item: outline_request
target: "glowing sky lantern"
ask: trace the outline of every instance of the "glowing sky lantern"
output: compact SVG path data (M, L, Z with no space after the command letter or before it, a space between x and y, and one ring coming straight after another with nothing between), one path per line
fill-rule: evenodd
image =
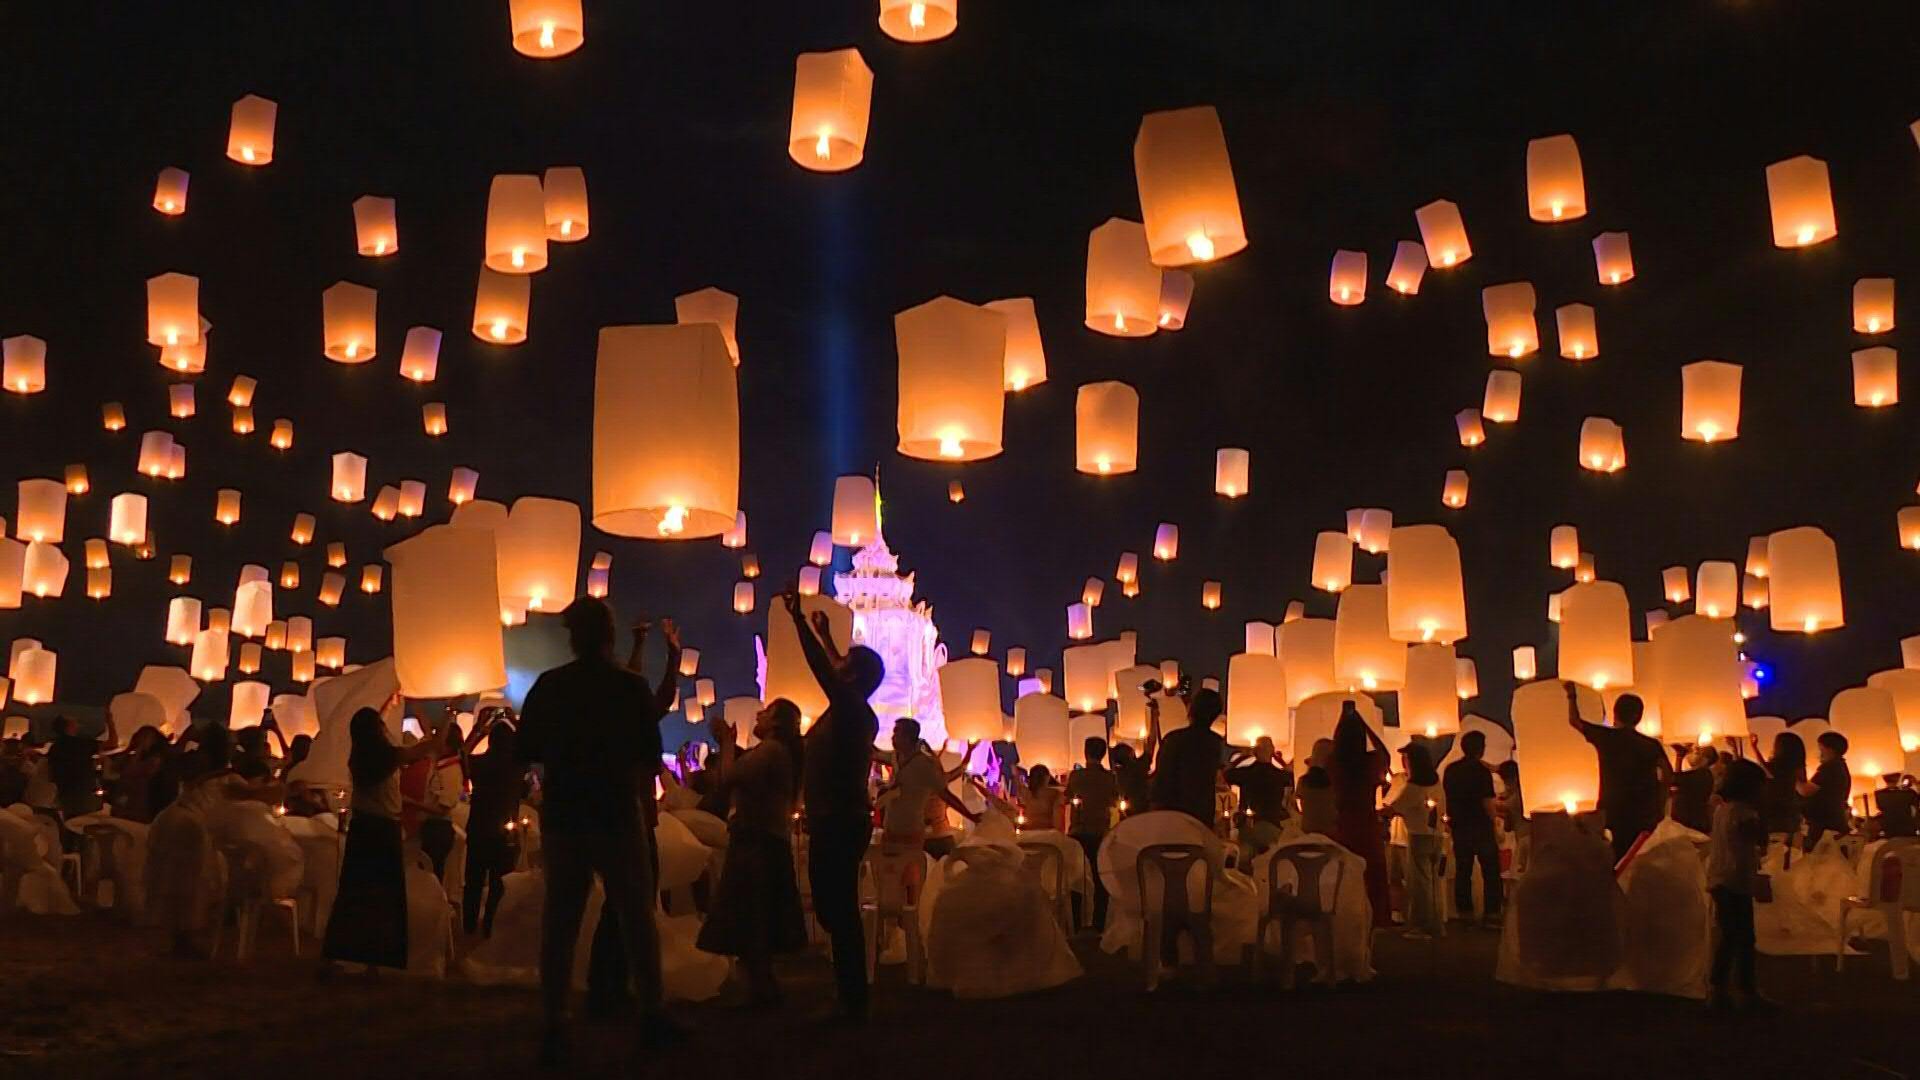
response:
M64 484L69 495L73 496L86 495L90 490L90 481L88 471L84 464L74 464L66 467L64 471ZM0 523L0 533L4 532L4 525Z
M824 567L832 562L832 546L831 532L824 530L815 531L809 546L808 561L816 567Z
M338 606L343 596L346 582L343 573L329 572L323 575L316 597L321 604L328 606Z
M1291 735L1285 664L1272 654L1236 653L1229 658L1226 687L1227 737L1234 745L1250 745L1261 737L1273 738L1277 744L1289 743Z
M314 654L316 662L320 667L339 669L345 666L346 658L346 640L342 637L324 637L315 642Z
M1555 312L1560 355L1569 360L1582 361L1591 359L1599 355L1594 309L1590 305L1575 303L1559 306Z
M1173 523L1163 522L1156 526L1152 548L1153 558L1162 561L1171 561L1177 557L1179 540L1179 527Z
M1562 134L1529 140L1526 150L1526 167L1529 215L1532 220L1551 223L1571 220L1585 216L1587 209L1584 175L1578 147L1571 135Z
M1878 408L1895 404L1899 401L1897 352L1891 347L1880 346L1856 351L1851 355L1855 406Z
M282 564L279 580L280 587L292 591L300 586L301 574L299 562L287 561Z
M1592 241L1599 283L1603 285L1619 285L1631 280L1634 276L1629 237L1628 232L1601 232Z
M1488 372L1485 394L1481 412L1485 421L1499 423L1510 423L1516 421L1519 414L1522 384L1520 372L1504 369L1496 369Z
M1002 449L1007 318L999 312L944 296L898 313L894 318L898 364L897 450L905 456L934 461L975 461L997 456Z
M1803 155L1766 166L1765 174L1772 220L1774 246L1785 248L1803 247L1832 239L1837 233L1826 162Z
M1574 567L1574 577L1576 582L1585 583L1594 581L1596 572L1594 556L1589 552L1581 552Z
M1025 674L1027 658L1026 649L1016 646L1008 648L1006 656L1006 673L1011 677L1019 678Z
M547 169L542 177L543 211L547 239L551 242L578 242L589 236L590 226L588 199L584 171L578 166L554 166Z
M385 558L393 566L392 601L394 666L402 693L410 697L431 698L467 695L506 685L506 677L497 571L496 537L491 530L437 525L386 549Z
M1451 268L1470 260L1472 252L1458 207L1455 203L1442 199L1425 205L1415 210L1415 217L1431 267L1439 269Z
M230 526L240 521L241 499L242 493L237 489L220 489L216 494L215 520L222 525Z
M266 580L248 580L237 586L229 627L233 635L246 638L257 638L264 634L268 624L273 621L273 588L271 582Z
M62 595L70 570L68 559L53 542L30 541L23 556L21 584L23 592L30 593L39 598L58 597Z
M1388 635L1398 642L1439 642L1447 645L1467 635L1464 589L1458 544L1443 525L1413 525L1394 527L1387 554L1386 587Z
M793 621L783 605L771 604L767 620L765 677L762 692L764 701L784 697L794 702L807 723L821 715L829 704L804 657ZM802 597L801 602L802 615L810 628L815 612L824 612L829 619L832 637L838 647L845 648L853 633L853 611L827 597Z
M1132 386L1117 380L1085 384L1079 388L1076 400L1076 466L1079 472L1105 476L1133 472L1137 465L1138 395Z
M1313 587L1332 593L1342 592L1352 585L1353 543L1347 533L1335 531L1321 531L1316 536L1311 569L1311 582Z
M1691 587L1687 569L1683 566L1673 566L1662 569L1662 582L1663 596L1668 603L1679 604L1687 602L1691 596Z
M185 419L193 417L197 412L195 386L190 383L179 383L168 386L169 415L176 419Z
M1709 742L1724 737L1743 738L1747 733L1745 707L1741 692L1741 671L1736 646L1725 623L1698 614L1671 619L1651 642L1657 687L1637 687L1643 697L1656 697L1664 735L1671 741Z
M1751 574L1744 574L1742 578L1742 604L1755 610L1762 610L1768 608L1770 601L1768 579L1755 576Z
M104 539L95 538L86 540L84 544L84 552L85 564L88 570L104 568L110 565L108 546Z
M54 701L57 675L57 653L41 648L36 645L13 652L8 669L14 699L25 706L45 704Z
M1482 291L1483 312L1487 330L1488 350L1490 354L1516 360L1530 355L1537 351L1539 343L1538 330L1535 315L1535 290L1529 282L1514 282L1485 287Z
M1078 758L1070 745L1069 726L1069 707L1065 700L1043 692L1023 694L1016 701L1014 707L1014 733L1022 763L1047 765L1049 769L1065 774Z
M1393 519L1391 511L1384 508L1364 508L1359 511L1357 520L1352 521L1349 534L1360 549L1370 554L1378 554L1389 549L1393 527Z
M1904 773L1906 756L1902 744L1895 699L1886 689L1865 686L1845 689L1836 694L1829 708L1828 722L1833 730L1846 737L1849 744L1846 760L1853 778L1852 797L1858 798L1881 787L1886 774Z
M857 548L871 541L878 533L878 497L872 477L857 474L838 477L835 482L832 506L832 535L835 545Z
M1878 334L1894 329L1894 278L1861 278L1855 282L1852 290L1853 326L1855 332L1865 334Z
M498 587L503 602L521 602L531 611L559 611L574 600L579 560L581 520L579 506L567 501L531 496L515 500L506 524L495 531L499 558Z
M584 40L584 20L581 0L510 0L509 7L512 46L517 53L537 59L551 59L566 55L579 48Z
M170 371L182 374L199 374L205 371L212 326L205 318L197 318L198 334L194 341L183 341L176 344L162 345L159 351L159 363Z
M1398 241L1386 279L1388 287L1403 295L1414 295L1418 293L1423 278L1429 264L1427 251L1418 241Z
M736 373L718 326L703 324L604 327L599 336L593 431L593 525L616 536L669 540L717 537L733 527L738 509L740 433ZM657 404L671 400L676 407L663 413Z
M1770 563L1768 554L1769 536L1755 536L1750 538L1744 567L1745 573L1763 579L1769 576Z
M974 630L970 636L969 650L972 655L978 657L983 657L989 654L991 646L991 632L983 627Z
M4 358L0 362L5 390L17 394L36 394L46 389L46 341L31 335L17 335L5 338L0 344L0 354Z
M1123 643L1116 640L1067 647L1062 651L1063 691L1069 708L1083 712L1097 711L1103 708L1108 700L1119 695L1116 674L1132 665L1132 651Z
M191 645L201 628L202 602L197 598L181 596L172 598L169 602L165 634L165 639L170 645Z
M475 498L479 476L476 470L464 467L456 467L451 473L448 498L456 507L471 501Z
M1592 746L1566 722L1568 705L1563 686L1550 680L1519 686L1513 694L1511 709L1514 739L1514 759L1519 762L1529 812L1586 812L1596 808L1599 785L1598 762ZM1601 694L1583 688L1577 691L1577 710L1582 719L1598 724L1604 718Z
M1399 693L1399 714L1401 730L1431 738L1454 733L1459 729L1459 702L1461 698L1457 691L1456 659L1452 644L1433 643L1412 644L1408 649L1406 681Z
M485 227L485 266L499 274L524 275L542 271L548 263L545 200L540 178L529 174L501 174L493 177L490 184Z
M1086 640L1092 637L1092 608L1082 601L1067 605L1066 612L1068 638L1072 640Z
M909 43L925 43L946 37L956 30L958 0L879 0L879 25L886 35L896 40Z
M483 265L479 274L472 331L475 337L492 344L515 345L525 342L528 334L531 280L527 275L503 274Z
M294 654L291 658L289 679L295 683L310 683L315 680L316 670L315 656L311 651Z
M1162 270L1157 319L1157 326L1163 330L1178 331L1184 328L1194 291L1195 279L1189 271L1175 269Z
M184 170L174 167L165 167L158 174L152 205L155 210L170 216L184 214L187 204L189 174Z
M367 362L375 357L377 294L375 289L342 280L323 292L324 354L330 359L340 363L355 364Z
M1695 592L1695 611L1711 619L1731 618L1737 610L1740 572L1732 561L1711 560L1700 563L1697 573Z
M1307 697L1335 689L1334 660L1335 620L1303 617L1284 621L1276 632L1276 650L1283 663L1287 683L1289 707L1296 706Z
M190 555L176 554L170 557L168 579L171 584L178 585L187 585L191 579L192 560Z
M449 431L445 403L431 402L422 405L422 419L424 433L432 438L445 435Z
M1625 591L1618 583L1606 581L1577 583L1561 594L1560 619L1559 677L1599 690L1633 685L1631 611Z
M1480 410L1476 408L1467 408L1455 414L1456 431L1461 445L1468 448L1476 447L1484 443L1486 438Z
M1104 594L1104 580L1096 576L1087 578L1083 586L1081 602L1089 608L1095 608L1099 606Z
M1469 484L1469 476L1465 470L1453 469L1446 472L1443 483L1442 499L1443 505L1453 509L1464 508L1467 504Z
M380 593L382 589L384 576L384 568L378 564L363 565L360 581L360 591L366 594L372 595Z
M1812 633L1844 626L1844 611L1836 547L1832 539L1818 527L1804 526L1771 533L1768 539L1770 625L1773 630Z
M18 537L27 541L57 544L63 541L68 497L67 487L62 481L40 478L30 478L18 482L15 529Z
M418 518L424 511L426 491L424 482L412 480L405 480L400 484L398 512L402 518Z
M1158 266L1181 267L1226 258L1245 248L1247 241L1229 157L1218 114L1212 106L1194 107L1148 113L1143 118L1134 143L1135 174L1152 261Z
M1316 694L1300 700L1295 712L1292 735L1292 763L1296 774L1304 773L1316 741L1331 739L1346 704L1351 702L1367 726L1384 739L1394 734L1385 727L1381 709L1370 696L1362 693L1334 691Z
M867 137L874 76L856 47L826 52L802 53L797 57L788 154L798 164L813 171L836 172L853 168L863 160Z
M1580 430L1578 456L1581 468L1609 474L1625 468L1626 456L1623 431L1617 423L1605 417L1588 417L1583 422Z
M395 202L392 198L370 195L365 195L353 201L352 208L355 227L357 253L363 256L382 257L394 254L399 251Z
M1047 380L1046 359L1033 301L1029 296L990 301L983 306L1004 316L1007 322L1006 345L1004 360L1004 389L1018 392Z
M1393 639L1390 631L1387 585L1353 585L1341 593L1334 623L1334 673L1336 680L1352 690L1397 690L1405 681L1407 644Z
M331 492L332 499L345 503L356 503L364 500L368 461L365 457L348 451L333 454Z
M730 526L721 535L721 546L731 549L740 549L746 547L748 536L748 525L747 516L745 510L738 510Z
M170 272L147 279L148 318L147 341L151 344L163 347L198 344L201 336L198 302L199 281L197 277Z
M1216 460L1214 484L1214 493L1230 498L1242 497L1249 492L1250 451L1243 448L1223 448L1216 451Z
M738 307L738 297L719 288L709 287L675 298L676 320L681 325L709 323L720 327L730 357L735 366L739 364L740 358L736 334Z
M1920 505L1899 508L1896 518L1897 533L1900 545L1909 550L1920 550Z
M1202 583L1201 598L1202 607L1209 610L1216 610L1222 606L1223 600L1223 585L1218 581L1209 580Z
M107 402L102 404L102 420L104 431L115 432L122 430L126 427L126 420L124 408L120 402Z
M1909 667L1878 672L1867 679L1867 686L1888 692L1892 696L1902 744L1920 743L1920 671ZM1903 652L1906 644L1903 640Z
M1367 257L1365 252L1341 249L1334 252L1329 283L1329 297L1336 305L1351 306L1361 304L1365 298L1367 275Z
M1455 686L1456 696L1462 701L1479 696L1479 686L1475 661L1467 657L1457 657L1455 664Z
M101 600L109 598L112 590L112 571L108 566L107 567L89 568L86 573L86 594L90 599Z
M292 447L294 434L292 422L287 419L275 419L269 441L274 449L284 451Z
M1248 620L1244 626L1245 653L1271 656L1276 655L1276 627L1271 623L1261 620Z
M942 708L948 738L965 741L990 741L1003 737L1004 728L998 667L993 660L978 657L950 660L936 670L941 696Z
M253 433L255 426L253 411L250 406L239 406L233 410L232 429L235 434L246 435Z
M186 447L176 442L168 444L168 462L163 475L168 479L173 480L181 479L185 475L186 463Z
M189 664L193 677L202 682L223 681L229 664L229 636L227 630L209 628L196 633Z
M147 534L148 501L146 495L135 493L124 493L114 497L111 504L109 535L114 542L126 546L135 546L144 542Z
M230 128L226 154L229 159L251 166L262 166L272 161L277 110L276 102L249 93L232 105Z
M1113 336L1140 337L1152 334L1159 328L1162 272L1151 260L1143 225L1113 217L1089 234L1085 288L1086 309L1085 323L1088 328Z
M1685 365L1681 371L1683 383L1682 438L1693 441L1712 442L1737 438L1740 418L1742 367L1738 365L1715 360L1702 360Z

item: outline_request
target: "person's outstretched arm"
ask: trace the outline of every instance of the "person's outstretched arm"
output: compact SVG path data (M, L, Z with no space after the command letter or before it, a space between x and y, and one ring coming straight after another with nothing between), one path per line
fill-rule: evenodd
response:
M798 640L807 663L817 682L830 696L838 677L830 645L824 645L809 625L797 593L788 592L782 598L787 610L794 623Z
M1148 730L1139 759L1145 767L1151 769L1161 740L1159 704L1151 695L1147 698L1148 719Z
M677 701L679 669L683 650L676 623L670 618L662 618L662 631L667 644L666 665L659 683L655 690L655 704L663 715L671 711ZM630 667L638 673L638 638L636 638L635 661Z

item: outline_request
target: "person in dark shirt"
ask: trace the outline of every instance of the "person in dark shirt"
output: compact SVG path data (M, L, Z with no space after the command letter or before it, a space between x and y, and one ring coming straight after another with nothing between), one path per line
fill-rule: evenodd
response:
M1068 802L1068 832L1081 846L1085 854L1088 873L1093 883L1093 925L1103 928L1108 902L1108 894L1098 870L1098 852L1113 820L1120 798L1120 785L1115 773L1104 765L1109 751L1107 741L1099 736L1090 736L1083 742L1084 766L1071 772L1066 787Z
M1716 786L1715 767L1718 762L1718 755L1714 747L1703 745L1674 744L1676 770L1674 774L1671 815L1677 823L1699 832L1711 834L1712 826L1711 800Z
M469 811L467 823L466 866L463 883L462 916L465 932L489 937L496 912L505 897L504 877L515 869L519 853L518 814L526 793L525 765L518 759L516 730L497 709L488 709L475 725L474 736L485 735L488 750L471 757Z
M1802 800L1797 788L1805 779L1806 746L1800 737L1787 731L1776 734L1770 756L1762 759L1758 734L1749 736L1755 757L1765 769L1766 776L1759 802L1759 812L1763 828L1771 835L1784 835L1789 837L1798 832L1802 818Z
M1240 868L1249 870L1253 858L1275 844L1279 839L1282 823L1288 815L1287 806L1292 784L1292 773L1285 763L1276 761L1275 748L1271 738L1262 735L1255 743L1250 754L1251 760L1237 757L1238 764L1230 764L1226 774L1227 782L1239 790L1241 815L1237 823L1240 847Z
M56 733L47 750L49 776L56 788L59 810L67 818L85 815L101 807L98 755L119 745L113 716L109 710L103 734L91 738L79 736L77 720L63 715L56 723Z
M1614 702L1614 727L1584 721L1578 713L1577 684L1563 679L1568 703L1568 723L1595 748L1600 778L1597 806L1604 813L1616 861L1624 858L1641 834L1655 827L1663 812L1663 794L1671 783L1673 773L1660 742L1637 731L1645 705L1634 694L1623 694Z
M1916 829L1916 793L1907 784L1908 778L1897 772L1883 776L1884 787L1873 793L1876 811L1875 822L1879 838L1910 838L1920 834L1920 829Z
M1168 734L1161 740L1151 785L1151 807L1156 810L1173 810L1188 814L1212 830L1215 820L1215 786L1225 757L1225 739L1211 728L1223 711L1220 694L1211 690L1203 689L1193 693L1188 705L1188 725Z
M1843 836L1850 831L1849 808L1852 780L1845 756L1849 748L1848 740L1838 732L1827 731L1817 739L1820 763L1809 782L1801 782L1796 789L1805 800L1804 815L1807 831L1803 851L1812 852L1820 838L1828 832Z
M864 934L859 907L859 874L872 834L872 813L868 785L878 720L867 700L883 681L885 670L880 654L865 646L853 646L843 654L838 651L826 612L816 612L809 627L798 593L790 589L781 597L810 669L830 704L804 735L802 783L809 846L808 869L815 916L830 936L838 999L838 1020L863 1025L869 1010Z
M516 750L522 763L543 765L542 835L546 893L542 931L542 986L547 1025L541 1059L550 1064L563 1064L568 1052L567 1019L574 952L593 875L599 875L605 890L601 919L614 918L637 993L641 1036L662 1044L680 1036L663 1012L651 833L640 800L652 801L652 785L660 764L662 707L644 678L615 661L613 612L601 600L581 597L561 612L576 660L541 674L526 696ZM662 684L671 689L671 671Z
M1455 862L1455 918L1471 922L1473 910L1473 870L1477 863L1481 879L1484 921L1497 925L1502 907L1502 884L1499 855L1494 826L1494 806L1495 790L1492 773L1483 760L1486 736L1478 731L1469 731L1460 736L1461 759L1446 767L1442 782Z

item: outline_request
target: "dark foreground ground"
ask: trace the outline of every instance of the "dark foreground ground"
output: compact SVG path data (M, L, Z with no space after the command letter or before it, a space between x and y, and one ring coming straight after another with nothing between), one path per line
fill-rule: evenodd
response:
M715 1005L678 1009L694 1036L687 1048L639 1059L619 1026L582 1026L571 1076L944 1078L1140 1077L1161 1080L1290 1077L1650 1078L1654 1077L1873 1080L1920 1076L1920 981L1901 985L1888 978L1884 953L1855 959L1836 977L1830 959L1762 959L1762 986L1786 1007L1767 1017L1720 1016L1693 1002L1620 994L1550 996L1514 990L1492 981L1495 935L1463 930L1429 948L1383 934L1375 956L1381 975L1371 987L1285 994L1230 971L1211 991L1178 984L1145 995L1132 967L1082 948L1089 976L1053 992L1011 1000L964 1001L903 986L897 967L883 970L874 1024L862 1031L822 1028L810 1020L827 1002L827 965L811 954L786 968L790 1005L779 1014L746 1013ZM315 961L287 956L285 940L263 931L260 956L244 965L163 960L154 935L92 916L0 919L0 1077L387 1078L518 1076L533 1074L538 1001L531 992L392 978L315 980Z

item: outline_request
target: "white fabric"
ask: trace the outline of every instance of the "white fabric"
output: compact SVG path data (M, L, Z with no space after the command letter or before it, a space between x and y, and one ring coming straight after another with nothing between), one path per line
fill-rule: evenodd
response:
M1018 832L1015 838L1017 844L1042 844L1054 847L1060 854L1064 880L1069 894L1089 895L1092 887L1085 851L1079 842L1058 829L1030 829ZM1053 895L1054 882L1049 874L1041 884L1049 897Z
M59 848L57 832L52 833L51 847L48 840L51 823L41 819L22 803L0 810L0 914L6 914L10 905L32 914L75 915L79 910L58 870ZM49 851L54 861L48 862Z
M1334 944L1332 982L1367 982L1376 974L1370 962L1373 939L1373 911L1365 886L1365 860L1323 834L1294 834L1285 836L1272 850L1255 858L1253 867L1260 908L1265 908L1273 872L1281 873L1281 884L1298 881L1292 864L1278 857L1282 851L1303 846L1325 845L1338 849L1333 862L1322 870L1319 883L1321 907L1333 911ZM1295 964L1314 961L1314 941L1304 933L1297 936L1295 955L1283 961ZM1278 923L1269 928L1267 940L1260 945L1270 956L1279 954L1281 933Z
M1836 836L1825 836L1811 853L1802 852L1788 843L1771 843L1761 868L1771 879L1773 900L1755 905L1757 952L1768 955L1832 955L1836 945L1842 900L1853 893L1857 878L1854 867Z
M217 845L237 845L259 853L263 860L261 866L262 900L292 897L300 887L305 869L305 859L300 843L281 825L279 820L265 804L253 800L219 799L212 802L207 809L207 826Z
M1535 818L1531 835L1532 851L1528 868L1515 882L1507 907L1494 978L1514 985L1543 990L1602 990L1624 961L1628 902L1614 879L1612 849L1605 839L1572 821Z
M1031 837L1016 834L1003 815L993 812L930 872L919 901L926 945L928 985L964 998L1002 997L1058 986L1077 977L1083 972L1054 913L1055 907L1037 882L1022 870L1025 855L1018 843Z
M1152 811L1125 818L1109 833L1099 852L1099 872L1109 893L1108 921L1100 946L1106 952L1126 952L1137 957L1142 931L1142 912L1136 868L1139 852L1147 846L1164 843L1197 844L1206 849L1214 883L1212 930L1214 958L1217 963L1236 963L1254 935L1261 898L1251 877L1225 867L1226 846L1211 830L1193 817L1174 811ZM1204 887L1197 874L1189 877L1189 901L1196 912L1204 901ZM1189 949L1185 935L1179 940L1183 956Z
M405 886L407 909L407 961L405 971L409 974L443 979L446 974L446 963L452 951L452 919L446 893L432 871L430 859L418 854L405 862Z
M400 689L390 658L345 674L318 682L310 692L313 719L318 726L308 757L290 771L288 778L323 787L346 788L351 786L347 763L350 747L349 723L353 714L363 707L382 709ZM400 734L398 714L396 710L383 714L391 738L398 740Z
M299 844L303 857L303 874L297 893L302 899L301 917L306 932L317 937L323 934L337 893L339 872L344 842L333 814L322 814L310 818L289 816L278 818L281 827Z
M111 828L123 836L114 844L113 863L118 878L113 884L113 908L136 913L144 910L144 872L149 824L113 817L107 809L98 812L69 819L66 824L68 829L84 838L89 831L98 828ZM83 840L83 852L87 856L89 876L97 872L93 852L87 851Z
M1659 993L1697 999L1705 998L1711 958L1712 920L1701 849L1709 838L1667 817L1655 828L1617 878L1626 899L1627 937L1625 960L1606 983L1609 988Z
M1873 865L1880 852L1886 848L1889 841L1879 840L1866 845L1859 854L1856 867L1857 877L1852 896L1866 899L1878 906L1881 902L1880 882L1874 880ZM1877 906L1872 908L1852 908L1846 916L1847 935L1889 941L1888 914ZM1904 896L1913 896L1916 890L1913 883L1920 874L1920 841L1906 839L1897 841L1905 850L1888 857L1900 859ZM1907 910L1901 913L1904 929L1904 941L1911 959L1920 962L1920 911Z

